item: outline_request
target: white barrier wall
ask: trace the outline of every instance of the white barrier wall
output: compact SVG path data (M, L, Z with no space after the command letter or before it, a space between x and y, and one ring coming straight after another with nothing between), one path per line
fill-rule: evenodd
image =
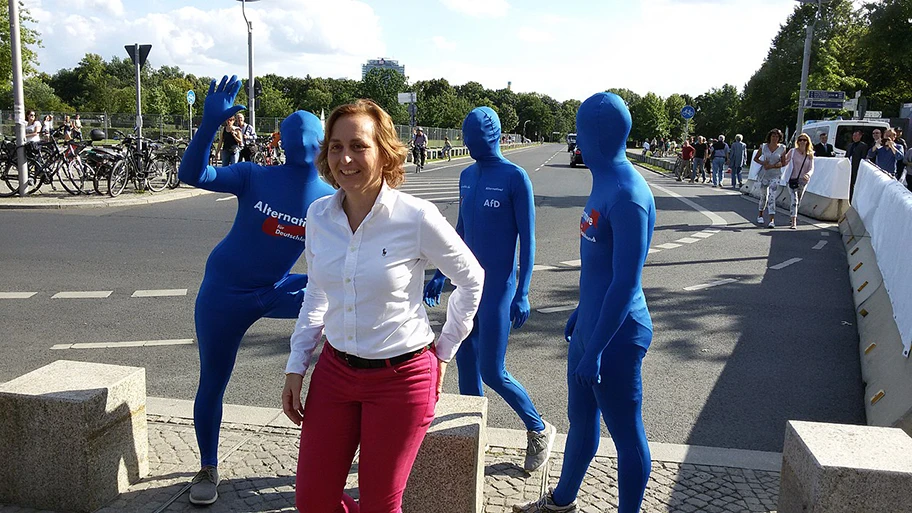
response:
M845 158L829 157L815 157L814 162L815 170L805 191L825 198L849 200L848 194L851 178L851 168L849 160ZM750 168L748 176L748 180L757 180L762 165L754 162L752 154ZM792 171L792 160L783 170L780 180L780 184L785 184ZM759 151L755 150L754 155Z
M859 167L852 207L856 209L869 233L886 289L893 307L894 315L901 337L904 350L902 355L909 357L912 346L912 257L912 194L900 183L864 159Z

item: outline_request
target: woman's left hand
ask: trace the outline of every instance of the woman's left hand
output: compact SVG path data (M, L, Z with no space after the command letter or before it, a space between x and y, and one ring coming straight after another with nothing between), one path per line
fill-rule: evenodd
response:
M436 389L438 396L442 391L442 390L447 364L445 361L438 359L438 375Z

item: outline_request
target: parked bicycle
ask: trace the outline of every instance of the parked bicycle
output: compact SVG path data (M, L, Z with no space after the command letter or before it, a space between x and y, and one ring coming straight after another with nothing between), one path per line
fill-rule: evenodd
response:
M127 135L117 131L121 137L124 150L124 158L115 164L107 178L107 187L109 196L116 197L123 192L127 184L132 182L136 191L143 191L147 189L153 192L160 192L166 188L170 180L168 161L153 158L153 152L161 147L148 138L139 138L141 150L137 151L136 147L137 135Z

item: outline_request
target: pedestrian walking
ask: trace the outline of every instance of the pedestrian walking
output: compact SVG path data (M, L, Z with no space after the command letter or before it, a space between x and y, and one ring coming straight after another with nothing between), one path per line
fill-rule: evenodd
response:
M442 150L442 154L446 157L448 161L451 161L451 157L452 145L448 137L449 136L445 136Z
M221 166L224 167L237 163L239 159L240 149L243 142L241 131L235 124L235 117L232 116L225 121L222 129L219 134L219 140L217 145L216 154L219 155Z
M318 200L308 209L306 260L310 278L291 342L282 399L284 414L302 427L295 489L297 510L310 513L366 512L398 513L409 474L434 413L447 365L471 330L482 292L484 271L455 230L432 203L396 190L404 180L406 148L399 140L391 117L370 99L336 107L326 122L327 133L316 161L322 178L338 190L331 196ZM449 297L447 318L436 341L423 305L424 269L429 263L444 271L457 287ZM359 445L359 505L344 492L348 473ZM326 342L313 370L305 402L300 401L303 377L311 363L314 350L325 334Z
M814 171L814 151L808 134L802 133L796 138L795 148L791 149L786 157L786 162L791 162L791 171L787 183L790 194L790 207L791 229L797 229L797 218L800 201L807 185Z
M725 135L720 135L712 147L712 187L723 187L724 171L729 160L730 147L725 141Z
M754 161L763 166L758 176L761 185L760 189L759 210L757 221L758 225L762 226L764 222L763 211L767 209L769 218L768 227L775 228L776 198L783 168L786 164L785 159L786 147L779 142L783 139L782 132L775 127L767 134L765 143L761 146L761 150L754 156Z
M859 128L853 131L852 138L852 142L847 149L845 156L850 159L851 171L849 195L850 204L854 194L854 187L857 179L858 169L861 161L867 158L869 147L862 139L863 135L863 131Z
M694 183L695 182L698 170L701 174L703 184L706 180L706 172L704 166L704 162L706 158L708 147L705 138L702 136L697 136L697 143L693 145L695 152L693 162L693 171L692 171L690 183Z
M685 173L692 174L692 161L694 157L695 151L694 147L689 142L686 138L683 143L681 154L682 161L680 170L675 171L681 173L676 177L676 181L682 181ZM693 179L691 178L690 182L692 183Z
M245 116L241 113L236 114L236 126L240 129L242 140L242 146L239 152L239 161L251 162L257 151L256 134L254 127L245 121Z
M747 154L747 147L743 140L742 134L736 134L735 141L731 146L729 164L731 171L731 183L733 188L740 188L743 186L741 173L744 166L748 161Z

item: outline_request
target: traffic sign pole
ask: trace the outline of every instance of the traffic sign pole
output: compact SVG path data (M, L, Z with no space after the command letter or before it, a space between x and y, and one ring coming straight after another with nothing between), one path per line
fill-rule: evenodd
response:
M192 130L192 107L195 102L195 93L193 90L189 90L186 96L188 105L189 117L188 122L189 138L192 138L193 133Z

